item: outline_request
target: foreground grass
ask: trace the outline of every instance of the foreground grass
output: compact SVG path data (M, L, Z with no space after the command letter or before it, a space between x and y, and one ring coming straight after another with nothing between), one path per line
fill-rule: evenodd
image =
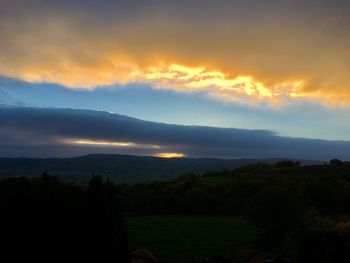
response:
M175 262L180 257L187 255L192 255L198 257L202 257L210 255L222 255L229 256L233 254L235 250L242 248L248 248L252 245L260 230L250 222L242 217L220 216L163 216L149 216L127 217L126 221L128 228L131 247L134 250L141 249L145 249L149 250L162 259L166 259Z

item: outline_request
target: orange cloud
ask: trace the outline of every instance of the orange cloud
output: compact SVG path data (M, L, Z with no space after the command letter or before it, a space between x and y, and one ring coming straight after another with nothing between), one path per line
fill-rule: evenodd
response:
M350 81L349 77L350 59L348 44L350 40L350 30L346 13L326 6L319 11L305 12L308 16L300 17L301 12L281 6L272 8L265 12L260 9L245 9L243 2L235 5L222 2L214 6L204 0L199 13L195 6L166 6L169 1L160 1L164 3L156 7L133 9L125 17L116 6L109 8L118 14L105 18L88 9L73 13L72 8L51 8L47 6L26 9L12 8L0 3L0 9L5 10L0 19L0 75L20 79L31 82L53 82L72 88L81 88L92 89L99 86L137 82L149 83L154 87L174 90L181 92L200 92L220 100L254 104L262 102L272 105L280 105L289 100L309 99L333 106L350 106ZM324 17L324 9L333 14ZM210 21L203 14L211 15Z

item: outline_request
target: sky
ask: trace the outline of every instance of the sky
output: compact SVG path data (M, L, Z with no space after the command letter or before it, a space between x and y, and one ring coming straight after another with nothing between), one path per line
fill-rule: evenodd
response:
M230 152L223 144L213 144L215 136L208 136L210 147L201 150L196 145L195 132L191 141L181 142L169 129L168 143L157 141L155 137L149 140L152 145L168 145L146 151L141 134L139 138L97 138L87 134L60 135L60 140L49 140L57 131L49 130L43 135L51 147L34 149L39 137L35 137L34 120L24 127L20 125L21 118L12 118L11 130L5 121L0 121L0 142L9 142L4 149L15 149L0 152L1 156L60 156L69 155L66 148L69 143L77 149L76 154L103 152L154 155L168 153L172 156L237 158L242 157L302 157L308 143L338 146L322 149L326 151L333 150L328 154L313 154L314 158L327 158L333 155L347 158L350 148L342 148L350 139L350 2L345 0L324 1L278 0L187 1L155 0L136 1L130 0L70 0L0 0L0 111L16 110L8 105L34 113L38 110L73 110L83 109L96 112L114 113L152 122L156 126L162 124L177 124L169 127L196 127L200 133L200 126L211 127L216 131L225 130L226 144L234 148L237 142L232 136L238 130L247 134L249 140L264 139L256 130L266 132L269 136L302 142L298 151L280 143L280 150L266 149L259 153L262 146L257 142L254 148L240 146ZM26 143L16 135L24 130L31 131ZM44 125L51 126L54 119L44 118ZM132 147L119 143L131 143ZM29 150L24 144L32 145ZM175 140L175 145L168 147Z

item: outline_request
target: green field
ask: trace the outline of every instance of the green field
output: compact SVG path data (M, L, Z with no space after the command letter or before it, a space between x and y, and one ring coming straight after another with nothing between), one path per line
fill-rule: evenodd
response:
M231 256L238 248L249 248L260 231L257 227L242 217L218 216L140 216L138 217L127 217L126 222L128 227L130 242L132 250L143 249L149 250L161 259L171 260L171 262L176 262L179 257L187 255L192 255L200 257L211 255L222 255Z

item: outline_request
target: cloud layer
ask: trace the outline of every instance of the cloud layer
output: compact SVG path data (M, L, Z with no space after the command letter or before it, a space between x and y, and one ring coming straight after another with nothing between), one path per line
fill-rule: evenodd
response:
M150 83L155 87L187 92L202 92L212 97L226 101L257 103L282 104L285 100L310 99L329 105L350 106L350 52L348 46L350 39L350 5L348 1L300 1L253 0L219 1L121 1L85 1L1 0L0 5L0 75L33 82L52 82L75 88L90 88L117 83L144 82Z
M119 115L96 111L63 109L52 109L9 107L0 107L0 156L33 156L37 157L72 156L95 153L111 153L145 155L162 156L214 157L225 158L266 158L270 157L287 158L319 159L326 160L334 158L350 159L350 142L316 140L282 137L269 131L206 127L200 126L183 126L144 121Z

